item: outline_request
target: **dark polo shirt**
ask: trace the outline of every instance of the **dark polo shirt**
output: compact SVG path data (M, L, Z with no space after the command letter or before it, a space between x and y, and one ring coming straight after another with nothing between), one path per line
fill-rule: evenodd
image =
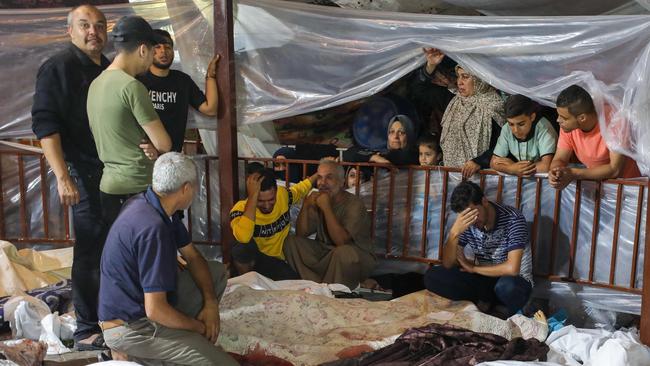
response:
M128 322L146 317L144 305L144 293L159 292L172 292L176 290L177 270L177 250L190 243L190 236L182 222L178 211L170 218L163 209L159 199L150 186L147 191L139 194L128 200L111 228L107 237L102 256L100 270L101 270L98 317L100 321L119 319Z

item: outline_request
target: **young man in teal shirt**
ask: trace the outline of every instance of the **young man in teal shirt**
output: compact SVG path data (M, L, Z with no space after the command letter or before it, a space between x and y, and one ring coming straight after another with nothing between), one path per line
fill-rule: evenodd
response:
M510 96L506 102L505 107L506 116L508 123L503 126L492 156L490 167L502 173L524 176L530 176L535 174L548 172L549 167L555 153L558 136L556 131L547 119L537 115L538 105L526 96L518 94Z

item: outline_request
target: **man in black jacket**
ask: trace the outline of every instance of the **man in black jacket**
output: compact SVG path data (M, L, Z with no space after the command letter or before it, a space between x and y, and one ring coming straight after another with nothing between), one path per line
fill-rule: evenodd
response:
M101 216L99 196L99 186L103 165L99 159L89 126L86 108L88 89L91 83L110 63L102 54L107 40L107 24L104 14L92 5L82 5L71 10L68 15L68 32L71 38L71 44L45 62L38 71L32 113L32 129L41 142L44 154L56 177L59 197L62 204L72 206L73 213L75 240L72 274L73 301L77 319L77 329L74 335L76 349L81 350L101 349L105 346L97 322L97 300L99 288L99 265L106 232Z

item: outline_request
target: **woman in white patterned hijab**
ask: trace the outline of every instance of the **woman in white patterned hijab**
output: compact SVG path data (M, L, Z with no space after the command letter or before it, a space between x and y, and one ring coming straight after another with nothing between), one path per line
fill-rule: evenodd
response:
M443 151L443 162L445 166L463 168L463 177L468 178L483 167L475 160L491 148L490 144L493 132L498 136L498 131L492 131L493 121L501 127L505 122L504 102L495 89L488 84L466 71L460 66L456 66L458 93L449 104L442 119L441 147Z

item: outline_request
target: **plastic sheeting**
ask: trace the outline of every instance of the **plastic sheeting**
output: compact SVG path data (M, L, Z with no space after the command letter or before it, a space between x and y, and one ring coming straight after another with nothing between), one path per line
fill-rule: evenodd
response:
M334 0L340 7L360 9L392 11L454 15L471 15L479 13L490 16L555 16L608 14L625 15L647 14L648 0L581 0L568 3L549 0L447 0L443 2L436 0ZM302 2L312 2L306 0Z
M642 172L647 173L650 166L650 111L648 104L650 65L650 16L550 17L474 17L440 16L352 10L270 0L238 1L235 11L235 53L239 123L254 123L330 107L374 94L423 63L422 46L438 47L490 84L507 92L526 94L543 103L551 105L560 91L571 84L578 83L588 89L595 98L598 111L602 112L606 102L617 112L611 122L601 121L601 129L611 148L626 153L641 163ZM5 89L0 100L0 137L31 135L29 127L29 109L37 66L65 43L63 10L0 11L0 65L0 84L13 86ZM203 78L213 45L211 1L168 0L166 4L161 1L104 7L111 24L121 15L136 13L150 20L155 27L172 26L183 67L197 82ZM213 123L199 123L205 127L214 127Z
M4 228L6 238L17 238L21 237L44 238L45 232L42 192L42 184L40 170L40 157L36 155L29 155L21 156L10 154L0 154L0 177L2 184L4 222L0 223ZM45 191L47 199L48 215L48 228L50 237L65 238L65 223L63 219L63 211L59 202L56 179L51 171L46 174L47 179ZM21 200L21 194L19 174L19 159L22 159L23 163L25 194L24 200L25 204L26 231L24 236L20 210ZM0 148L5 148L1 144Z
M72 265L72 248L68 248L48 251L35 251L31 249L25 249L18 251L11 243L0 240L0 297L24 294L23 292L32 290L54 284L61 281L63 279L70 278L70 269Z
M590 91L600 113L608 103L617 112L610 122L600 120L603 133L611 148L625 153L640 161L644 172L648 172L650 137L647 120L650 116L648 108L650 16L566 17L562 18L474 17L449 17L382 12L360 11L265 0L240 1L236 9L235 44L237 71L239 123L253 123L330 107L374 94L423 63L422 45L438 47L490 84L506 92L526 94L543 103L551 105L560 91L571 84L578 83ZM198 26L196 17L174 17L172 21L174 29L190 29ZM181 52L181 56L186 60L194 57Z
M614 11L618 8L626 7L637 5L635 1L625 0L578 0L570 2L563 2L544 0L527 0L523 1L517 0L445 0L450 4L477 9L487 15L594 15Z
M31 107L37 71L42 63L69 43L69 37L66 33L66 19L69 8L57 8L55 9L6 10L0 10L0 83L3 87L0 95L0 138L23 137L31 137ZM116 20L125 15L136 13L150 21L154 27L161 27L169 24L166 6L163 1L100 7L105 13L112 26ZM112 53L112 46L110 42L106 54Z
M333 2L343 8L400 12L411 13L425 13L434 14L457 15L479 15L478 12L470 8L460 8L456 6L452 6L449 1L441 0L333 0ZM313 3L309 0L305 0L301 2Z

